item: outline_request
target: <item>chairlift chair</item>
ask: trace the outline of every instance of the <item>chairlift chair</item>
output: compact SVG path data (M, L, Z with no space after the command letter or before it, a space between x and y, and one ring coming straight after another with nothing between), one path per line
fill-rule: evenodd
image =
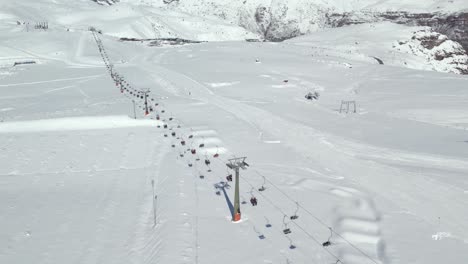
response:
M229 175L226 177L227 181L232 182L233 178L231 173L230 175Z
M257 206L257 198L253 196L252 196L250 200L250 201L252 205L253 206Z
M328 241L323 242L322 245L323 247L327 247L332 245L332 242L330 241L331 237L332 239L333 231L331 227L328 227L330 231L330 235L328 239L326 240Z
M205 159L205 163L208 167L209 166L211 162L207 159Z
M216 146L217 150L215 154L212 156L215 158L219 157L219 151L218 146Z
M286 235L292 233L286 222L286 217L288 216L284 215L283 220L283 226L284 224L283 233Z
M182 147L183 145L184 147L186 143L183 139L181 142Z
M297 208L296 206L296 210L294 214L295 215L290 216L291 221L292 220L295 220L299 218L299 215L298 217L297 213L299 209L299 204L300 203L296 202Z
M262 175L263 179L263 183L262 186L257 190L261 192L262 192L266 190L265 183L266 185L266 180L265 176Z
M191 149L191 153L193 154L196 154L196 149Z

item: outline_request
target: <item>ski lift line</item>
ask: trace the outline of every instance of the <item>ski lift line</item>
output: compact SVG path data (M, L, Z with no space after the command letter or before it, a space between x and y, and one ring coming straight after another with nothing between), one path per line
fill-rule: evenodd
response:
M321 248L326 251L329 255L333 257L337 260L344 264L345 263L341 261L339 257L332 252L326 248L323 247L321 242L296 222L295 221L289 221L297 227L305 234L309 237ZM254 188L256 192L260 195L269 203L280 212L285 216L288 216L280 207L275 204L267 197L261 192L255 189L254 185L253 185L242 176L240 176L241 178L253 188ZM379 264L381 263L376 263Z
M95 32L93 32L93 34L97 43L100 48L101 53L106 59L102 58L104 62L108 68L111 63L105 50L101 40L98 38ZM283 213L283 215L286 215L280 207L276 206L273 202L260 192L254 188L254 186L244 178L244 182L245 181L257 192L263 197L274 207L279 211ZM293 222L293 224L303 231L306 234L319 245L321 245L321 243L313 236L309 233L303 228L295 222ZM292 200L291 198L282 191L279 188L264 177L264 181L268 181L271 184L283 194ZM339 263L340 259L327 249L322 247L324 250L328 252L331 256L335 257L338 261ZM129 83L125 82L120 82L124 85L128 87L126 88L133 89ZM319 219L314 216L313 217L317 219L315 220L321 220ZM219 158L219 162L223 161ZM165 106L163 105L165 104L161 103L159 104ZM309 214L311 214L310 211Z
M313 214L307 209L304 207L296 200L282 190L276 185L272 182L270 180L266 179L267 182L274 187L281 193L286 197L293 202L297 204L298 207L311 216L319 223L328 229L330 229L330 226L328 225L322 220ZM345 238L340 234L334 230L332 228L331 231L332 233L340 238L348 244L358 252L376 264L380 264L379 262L374 259L366 253L361 249ZM261 173L257 172L259 171L255 169L253 170L259 175L263 177L264 177Z

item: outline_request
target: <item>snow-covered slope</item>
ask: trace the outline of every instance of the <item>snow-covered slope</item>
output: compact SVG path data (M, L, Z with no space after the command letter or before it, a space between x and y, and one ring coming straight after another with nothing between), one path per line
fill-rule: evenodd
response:
M89 1L55 1L43 0L31 2L20 2L7 0L2 5L0 20L5 24L12 25L20 22L15 31L27 31L38 22L48 21L51 30L67 30L78 31L86 30L91 26L100 29L104 34L119 37L149 38L170 37L176 37L197 40L211 41L234 40L241 40L258 37L256 35L239 26L217 18L209 18L168 10L135 4L120 3L109 6L97 5Z
M423 28L411 28L385 23L334 29L280 43L212 42L191 45L152 47L140 42L121 42L115 36L146 35L146 11L157 14L153 21L174 21L165 28L192 38L243 39L245 30L220 18L199 16L172 9L169 13L160 7L145 7L136 2L102 6L90 1L38 1L28 3L2 2L0 31L0 263L29 264L96 263L104 264L243 263L249 264L268 263L420 264L463 263L468 257L468 181L468 135L467 76L418 70L435 67L426 58L403 47L424 48L422 56L430 55L426 40L437 36L436 44L451 43ZM232 223L234 186L226 177L233 172L225 165L233 156L246 156L250 166L240 172L241 222ZM211 25L183 31L183 16ZM141 90L150 89L148 101L150 113L145 116ZM34 22L49 21L49 30L34 29ZM303 97L311 91L320 94L318 100L310 101ZM229 29L228 36L212 30L216 26ZM88 30L89 25L102 30L102 35ZM252 196L258 199L257 207L248 203ZM348 110L343 101L353 102ZM135 21L143 21L141 25L131 27Z
M337 55L344 58L351 58L366 61L373 61L388 65L424 70L431 70L443 72L450 72L460 74L468 74L468 56L461 45L455 42L448 40L447 37L433 31L426 27L411 27L386 22L382 23L365 24L326 30L306 36L296 38L288 41L300 45L309 46L314 49L314 54L320 54L324 49Z

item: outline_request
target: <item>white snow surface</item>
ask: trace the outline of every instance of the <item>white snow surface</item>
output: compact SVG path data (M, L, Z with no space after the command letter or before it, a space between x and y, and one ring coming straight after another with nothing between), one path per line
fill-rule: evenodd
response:
M114 36L149 34L151 27L136 25L146 17L138 15L151 9L126 1L106 8L89 1L17 1L3 0L0 14L0 263L28 264L95 263L105 264L242 263L343 263L420 264L463 263L468 257L468 77L460 75L421 70L432 67L414 55L393 50L392 42L412 38L404 28L384 23L364 31L363 25L344 29L331 30L281 43L213 42L179 46L150 47L140 42L120 42ZM183 31L179 23L166 27L195 38L243 39L248 32L214 18L209 27ZM233 156L246 156L250 166L240 171L241 222L231 223L231 204L234 199L234 183L224 184L230 171L225 165ZM150 89L148 104L155 111L144 115L144 100L117 86L103 62L111 62L115 72L136 90ZM48 32L16 25L16 21L50 21ZM86 29L90 26L102 28L104 35L97 34L105 49L100 53L94 35ZM342 100L357 102L356 112L338 112ZM178 20L181 10L176 13L162 13L157 21ZM318 100L308 101L303 96L314 91L321 93ZM235 29L225 36L210 27ZM418 8L432 8L432 1L412 1L421 4ZM199 17L186 14L193 21L208 23ZM258 206L248 204L252 195L258 199ZM37 64L12 65L22 61L33 61ZM373 57L380 57L386 63L380 66ZM133 120L133 100L136 106L137 120ZM285 236L284 228L290 228L292 232ZM402 61L415 67L409 70ZM331 246L321 246L329 239Z

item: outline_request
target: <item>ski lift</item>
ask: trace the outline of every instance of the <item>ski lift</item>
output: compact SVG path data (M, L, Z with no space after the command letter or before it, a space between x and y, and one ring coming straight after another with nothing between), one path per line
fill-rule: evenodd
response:
M191 153L193 154L196 154L196 149L191 149Z
M267 228L271 228L272 226L270 223L269 219L267 217L263 217L266 219L266 225L265 225Z
M288 237L288 239L290 243L289 249L292 249L290 250L295 249L296 249L296 247L293 243L291 239Z
M215 158L219 157L219 151L218 146L216 146L217 150L215 154L212 156Z
M291 220L295 220L299 218L299 215L298 217L297 213L299 209L299 204L300 203L296 202L297 207L295 213L295 214L290 217Z
M283 220L283 226L284 224L283 233L286 235L291 233L290 227L289 229L288 226L286 222L287 215L284 215Z
M263 179L263 183L262 186L257 190L261 192L266 190L266 188L264 186L266 182L266 180L265 176L262 175Z
M253 206L257 206L257 198L253 196L250 198L250 201L252 205Z
M252 187L250 191L251 199L250 197L250 202L252 206L256 206L257 204L257 200L253 193L254 189L254 187Z
M205 163L208 167L209 166L211 162L207 159L205 159Z
M227 181L232 182L233 178L232 179L232 174L231 174L226 177Z
M255 226L253 228L255 233L256 231L257 234L259 239L262 240L266 238L264 235L265 234L263 234L257 230Z
M221 194L221 192L220 191L216 191L216 195L220 196Z
M332 238L333 232L332 228L330 227L328 227L330 231L330 235L326 242L323 242L322 245L323 247L327 247L332 245L332 244L330 240Z

